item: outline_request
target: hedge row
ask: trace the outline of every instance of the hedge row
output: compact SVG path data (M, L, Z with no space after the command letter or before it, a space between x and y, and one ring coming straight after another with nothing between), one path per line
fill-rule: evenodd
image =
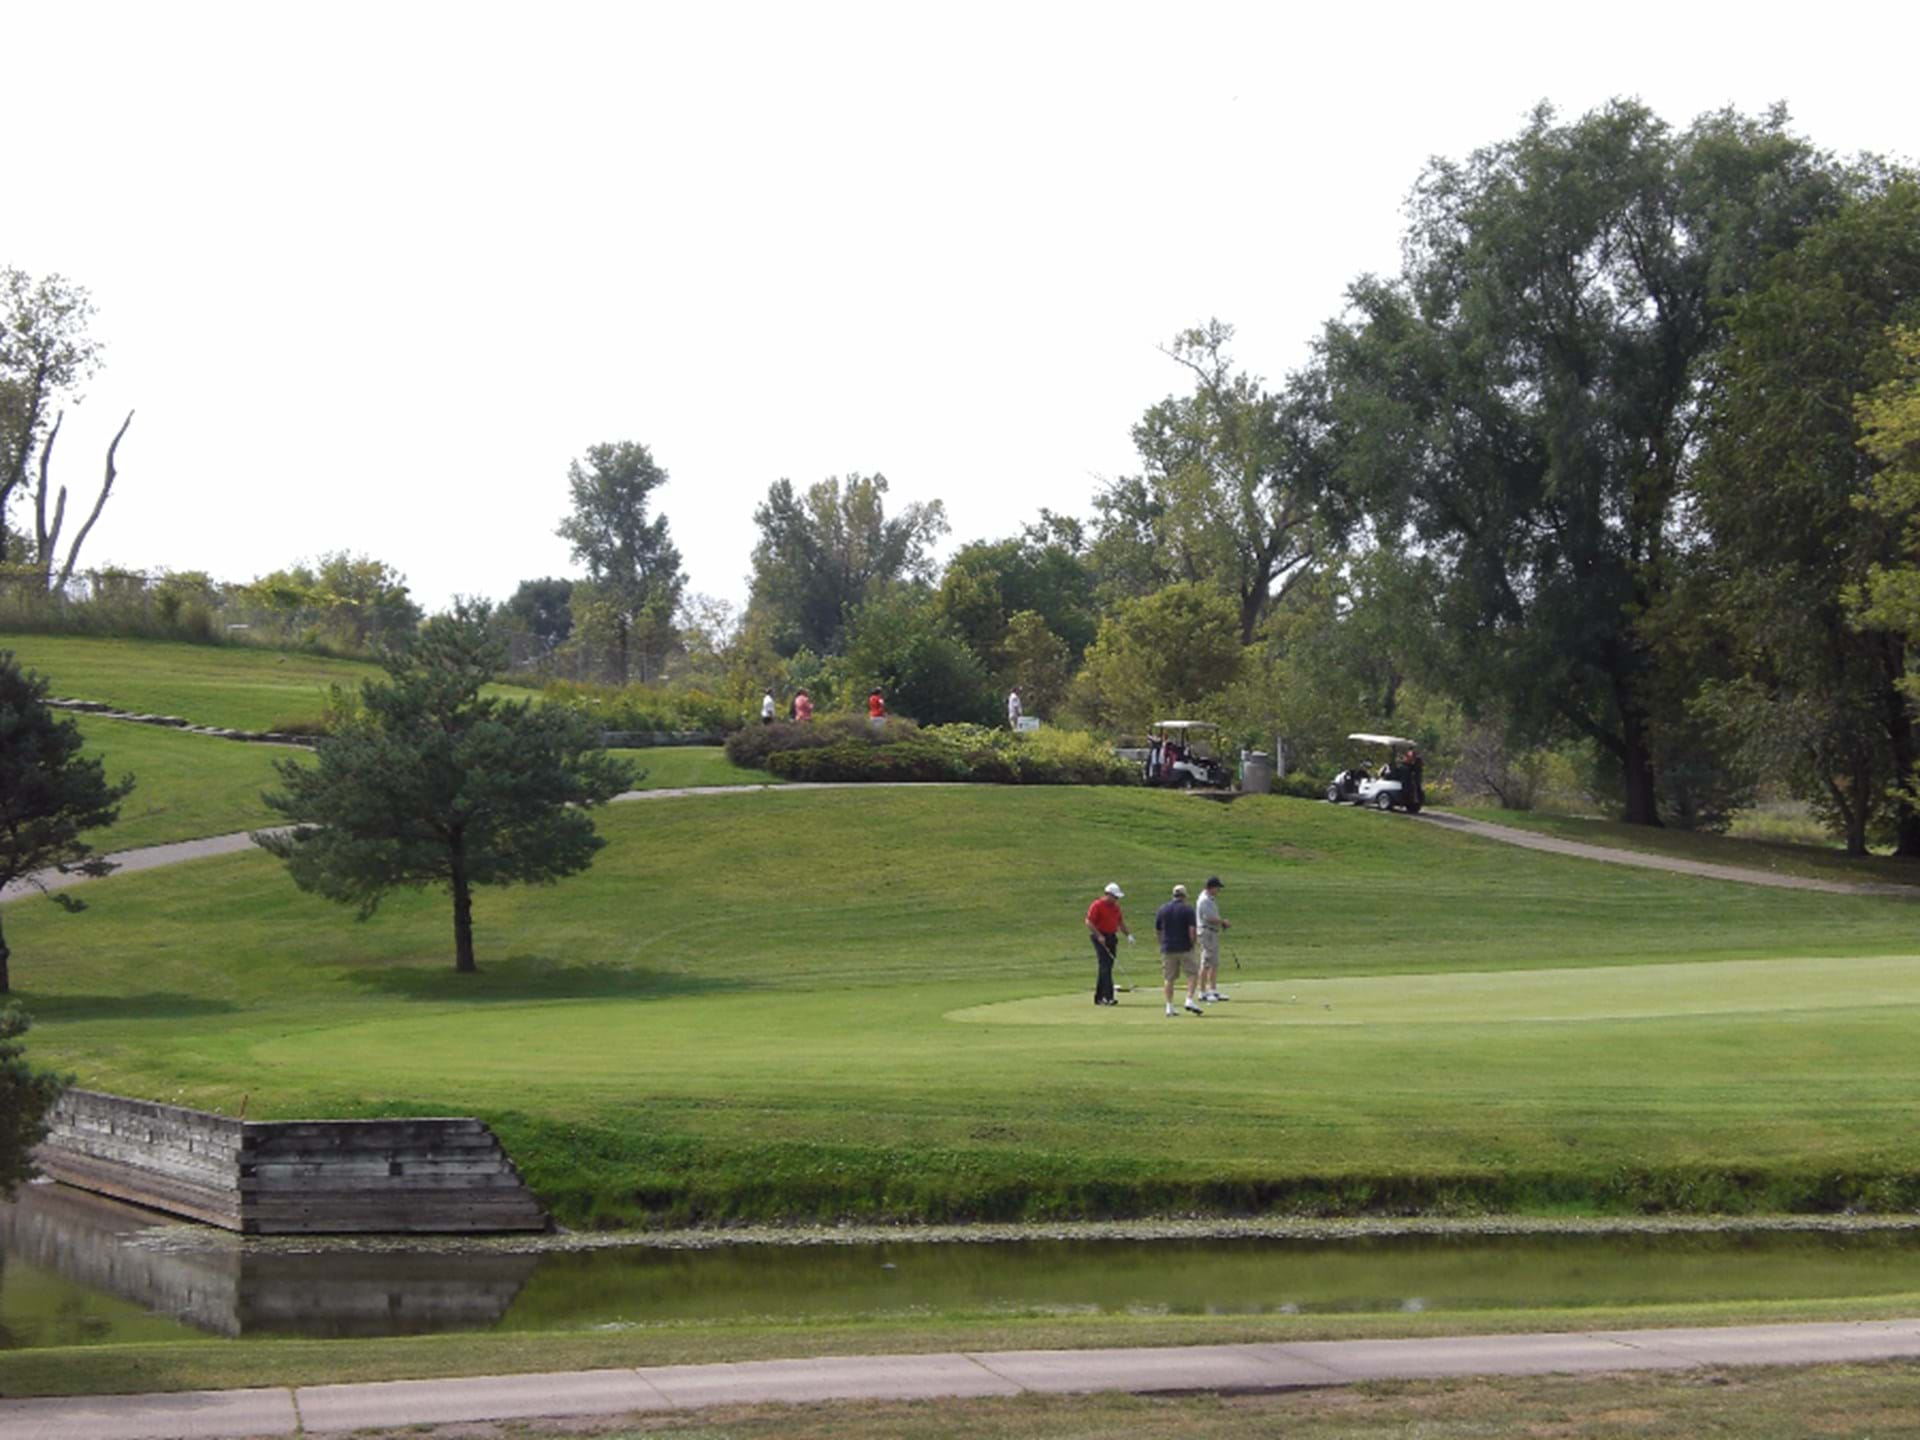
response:
M1072 735L1044 739L1039 736L996 735L972 726L949 726L878 742L870 737L840 739L803 748L771 751L765 767L785 779L821 781L937 781L1006 784L1056 784L1101 785L1138 783L1138 768L1116 757L1093 737Z

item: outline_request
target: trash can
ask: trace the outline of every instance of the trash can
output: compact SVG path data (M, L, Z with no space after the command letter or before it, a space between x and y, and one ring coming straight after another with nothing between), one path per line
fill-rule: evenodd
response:
M1270 794L1274 777L1271 759L1265 752L1243 752L1240 790L1247 794Z

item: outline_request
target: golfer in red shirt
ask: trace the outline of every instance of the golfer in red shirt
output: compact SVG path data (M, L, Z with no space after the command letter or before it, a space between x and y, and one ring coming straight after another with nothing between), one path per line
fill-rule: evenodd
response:
M1110 883L1088 909L1086 920L1098 961L1098 968L1094 998L1095 1005L1117 1005L1113 977L1113 967L1117 952L1118 934L1125 933L1130 944L1133 939L1117 902L1125 896L1117 883Z

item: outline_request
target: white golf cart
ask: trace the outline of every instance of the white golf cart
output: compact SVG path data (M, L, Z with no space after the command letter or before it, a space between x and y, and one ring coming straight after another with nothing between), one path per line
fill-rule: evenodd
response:
M1214 755L1214 737L1220 727L1209 722L1182 720L1164 720L1151 725L1148 753L1143 763L1143 775L1147 784L1188 788L1226 789L1231 787L1232 777L1228 767Z
M1376 769L1361 763L1341 771L1329 784L1325 793L1329 802L1370 806L1383 811L1398 808L1418 814L1425 801L1421 762L1415 741L1404 737L1369 733L1352 733L1347 738L1353 742L1383 746L1385 750L1384 760Z

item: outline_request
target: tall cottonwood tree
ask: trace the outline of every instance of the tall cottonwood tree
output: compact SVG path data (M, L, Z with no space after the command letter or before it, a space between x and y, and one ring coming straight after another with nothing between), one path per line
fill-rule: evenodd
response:
M887 479L877 474L827 478L798 493L787 478L775 482L753 516L761 534L753 552L748 624L760 628L778 655L790 656L805 648L819 654L840 653L855 609L897 581L930 581L933 543L948 530L942 502L912 502L890 517L886 511Z
M1269 393L1258 378L1234 369L1227 350L1235 333L1230 325L1214 320L1178 335L1166 352L1194 376L1193 391L1154 404L1134 428L1133 439L1143 463L1141 509L1160 555L1157 570L1180 580L1218 585L1235 599L1241 644L1248 644L1276 600L1304 576L1329 529L1337 529L1339 510L1331 486L1333 459L1325 438L1316 373L1297 375L1282 393Z
M283 788L262 798L295 828L255 834L256 843L285 862L298 887L356 907L368 919L391 890L443 887L452 900L456 971L476 971L471 892L479 885L546 884L586 869L604 843L587 812L635 782L633 770L603 750L596 721L563 706L504 701L481 693L505 662L485 604L462 602L448 615L436 616L384 663L389 680L363 684L359 708L317 744L312 765L289 759L276 765Z
M62 420L61 404L77 398L78 387L98 368L99 345L87 331L95 312L87 291L55 274L36 279L21 270L0 267L0 567L26 560L40 590L62 590L73 574L83 546L111 494L117 475L118 450L133 417L130 411L107 447L103 482L86 519L71 534L64 563L58 552L68 522L66 485L54 489L50 471ZM15 497L32 496L33 526L10 539L7 508Z
M1460 161L1434 161L1415 190L1401 276L1356 283L1347 319L1328 328L1327 348L1346 479L1365 497L1375 529L1389 542L1415 545L1442 564L1444 610L1461 621L1459 699L1490 702L1538 732L1565 731L1591 740L1620 773L1628 821L1657 825L1656 728L1668 698L1643 621L1669 588L1674 547L1687 542L1682 492L1696 457L1707 364L1722 341L1725 305L1748 285L1758 266L1839 204L1843 187L1830 162L1789 131L1785 115L1709 114L1678 133L1637 102L1616 101L1568 125L1543 105L1519 134Z
M1890 821L1899 855L1920 857L1920 809L1887 779L1910 776L1920 761L1920 742L1907 689L1920 614L1854 603L1876 577L1908 563L1909 543L1897 511L1875 503L1894 462L1865 441L1868 422L1857 401L1899 368L1896 323L1920 319L1920 181L1897 176L1810 229L1792 250L1778 256L1732 312L1730 341L1716 361L1708 442L1693 490L1712 540L1706 604L1731 639L1738 680L1715 688L1711 708L1724 727L1767 751L1771 772L1831 816L1852 853L1865 853L1870 824Z
M642 680L654 677L673 638L673 618L687 583L680 552L671 540L667 516L649 516L652 493L669 480L644 444L627 441L591 446L583 459L570 462L568 480L572 510L556 532L570 543L574 558L586 565L589 584L572 592L574 598L611 632L619 681L625 683L631 676L634 653L641 659Z

